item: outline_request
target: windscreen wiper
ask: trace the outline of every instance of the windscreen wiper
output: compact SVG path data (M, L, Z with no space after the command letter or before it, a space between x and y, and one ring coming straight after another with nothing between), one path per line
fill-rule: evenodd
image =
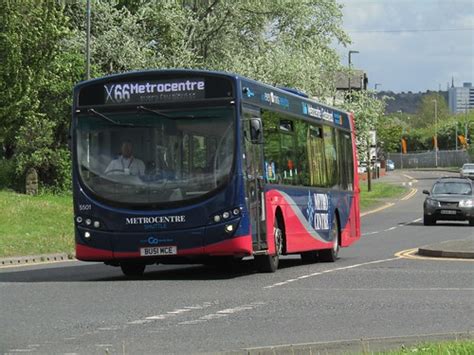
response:
M145 107L143 106L137 106L137 110L140 112L141 111L153 113L153 114L161 116L168 119L172 119L175 118L162 112L157 110L153 110Z
M131 123L124 123L118 122L103 114L93 109L88 109L88 111L87 112L101 118L106 121L118 126L135 127L135 125Z
M193 119L198 117L199 118L217 118L219 117L211 116L199 116L191 115L177 116L173 116L166 114L161 111L155 110L150 109L143 106L137 106L137 110L152 113L171 120L184 119Z

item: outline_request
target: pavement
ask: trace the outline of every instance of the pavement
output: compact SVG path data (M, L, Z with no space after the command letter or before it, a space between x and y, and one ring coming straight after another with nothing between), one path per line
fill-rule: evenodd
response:
M452 240L421 247L418 250L418 255L430 257L447 258L474 259L474 236L461 240ZM65 253L54 254L12 257L6 258L0 258L0 268L27 265L32 265L46 263L62 262L70 260L75 260L74 257ZM411 186L414 179L407 175L402 171L392 171L381 177L372 181L382 181L390 183L402 183L400 184ZM372 211L366 211L363 215L375 213L381 208L376 208Z

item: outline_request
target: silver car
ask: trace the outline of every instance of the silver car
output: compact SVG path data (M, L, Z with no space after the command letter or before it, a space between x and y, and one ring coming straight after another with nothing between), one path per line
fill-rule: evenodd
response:
M460 176L463 177L467 177L473 179L474 179L474 163L465 163L460 170Z
M468 221L470 226L474 226L474 182L467 178L446 177L437 180L430 191L424 189L423 193L429 195L425 198L423 209L424 209L423 220L424 225L431 225L435 224L437 220L447 220Z

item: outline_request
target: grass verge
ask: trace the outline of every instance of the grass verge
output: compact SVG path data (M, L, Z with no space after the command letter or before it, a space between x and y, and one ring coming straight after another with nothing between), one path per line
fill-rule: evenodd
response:
M44 195L30 196L9 191L0 191L0 257L21 256L64 252L72 255L74 248L73 215L72 200L71 196Z
M368 192L367 182L361 182L360 185L361 191L361 195L360 206L363 211L379 205L388 200L392 200L401 196L407 192L407 188L399 185L391 184L386 183L378 181L372 181L371 187L371 191Z
M372 352L363 352L363 354L395 355L408 354L412 354L433 355L431 354L442 355L446 354L455 355L469 355L474 354L474 340L460 340L458 341L454 341L435 343L425 343L413 346L402 347L401 349L391 351L371 353Z

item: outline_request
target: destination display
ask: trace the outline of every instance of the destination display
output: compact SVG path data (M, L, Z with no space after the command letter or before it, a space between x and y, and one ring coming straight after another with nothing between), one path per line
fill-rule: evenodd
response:
M104 84L105 96L105 104L138 103L136 104L157 102L164 101L179 101L201 99L205 98L205 81L202 79L183 79L179 80L152 81L140 82L131 82L115 84Z
M181 102L187 102L207 99L234 98L234 92L233 85L230 79L214 76L204 76L199 77L178 75L175 77L156 75L141 76L123 75L124 76L113 78L105 78L104 80L92 81L80 88L78 96L78 106L86 106L105 105L109 106L126 105L136 105Z

